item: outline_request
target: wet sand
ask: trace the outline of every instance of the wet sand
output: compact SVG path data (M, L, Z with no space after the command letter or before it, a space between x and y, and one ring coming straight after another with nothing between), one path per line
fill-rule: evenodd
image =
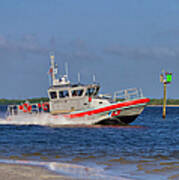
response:
M65 177L59 174L57 174L48 170L48 169L41 167L25 165L7 164L0 164L0 180L60 180L72 180L72 178Z
M47 168L38 166L26 165L12 164L0 163L0 180L72 180L87 179L89 178L88 175L82 178L71 177L65 176L62 175L49 170ZM103 179L120 180L130 180L130 179L123 177L108 176L104 176L99 174L99 176L94 176L94 179Z

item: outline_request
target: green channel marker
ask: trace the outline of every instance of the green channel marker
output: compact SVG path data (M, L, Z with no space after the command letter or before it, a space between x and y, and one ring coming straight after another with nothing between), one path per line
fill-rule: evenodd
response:
M170 83L172 80L172 74L170 73L171 74L166 74L166 79L167 83Z

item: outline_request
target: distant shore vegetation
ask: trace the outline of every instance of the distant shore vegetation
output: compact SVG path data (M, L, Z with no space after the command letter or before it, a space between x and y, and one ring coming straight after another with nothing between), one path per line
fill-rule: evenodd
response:
M0 99L0 105L8 105L12 104L10 105L14 104L18 104L19 105L24 103L28 101L30 103L40 103L47 102L50 100L46 97L41 97L43 98L35 98L23 100L15 99Z
M162 105L163 103L163 99L151 99L149 103L147 104L150 105ZM179 105L179 99L167 99L167 105Z
M50 100L46 97L41 97L43 98L33 98L24 100L14 99L0 99L0 105L18 104L20 105L21 104L25 103L27 101L30 103L40 103L47 102ZM163 99L150 99L150 103L149 101L148 105L162 105L163 103ZM167 101L167 105L179 105L179 99L168 99Z

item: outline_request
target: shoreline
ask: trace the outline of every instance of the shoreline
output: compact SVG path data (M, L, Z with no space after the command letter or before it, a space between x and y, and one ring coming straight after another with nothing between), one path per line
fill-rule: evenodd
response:
M29 165L12 164L4 163L0 163L0 169L1 175L0 179L9 180L46 180L71 180L74 179L54 172L50 170L45 167Z
M163 105L147 105L147 107L163 107ZM179 107L179 105L166 105L166 107Z
M126 177L120 176L114 176L109 174L105 174L103 169L99 169L83 166L81 165L64 163L48 162L29 161L23 160L1 160L0 158L0 170L1 174L0 179L5 180L71 180L86 179L87 176L89 180L90 179L98 179L125 180L129 180L131 179Z

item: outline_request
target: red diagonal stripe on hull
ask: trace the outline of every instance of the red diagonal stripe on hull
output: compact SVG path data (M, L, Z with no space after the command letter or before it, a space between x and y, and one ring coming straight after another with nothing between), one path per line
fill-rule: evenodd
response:
M67 115L67 117L72 118L74 118L83 117L87 115L91 115L101 113L106 111L110 111L115 109L118 108L128 107L134 105L141 104L145 104L149 102L151 100L148 98L144 98L146 99L141 99L125 102L119 103L111 105L97 109L87 111L74 114Z

